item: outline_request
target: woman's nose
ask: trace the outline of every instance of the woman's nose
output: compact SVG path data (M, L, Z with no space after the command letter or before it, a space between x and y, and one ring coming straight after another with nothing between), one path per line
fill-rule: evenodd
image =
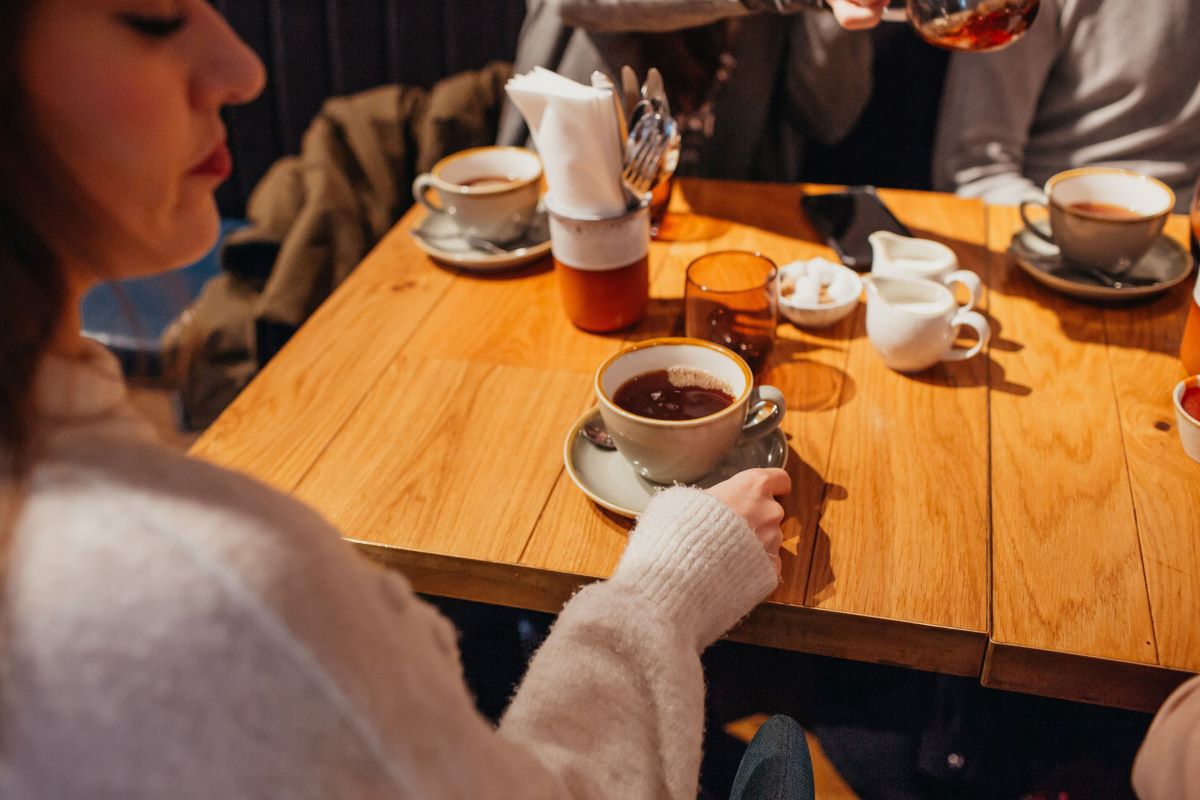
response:
M198 66L194 84L194 100L201 106L221 106L247 103L257 97L264 88L266 79L265 69L260 59L231 29L222 16L205 2L196 5L204 7L198 13L203 17L197 21L205 41L201 43L202 62Z

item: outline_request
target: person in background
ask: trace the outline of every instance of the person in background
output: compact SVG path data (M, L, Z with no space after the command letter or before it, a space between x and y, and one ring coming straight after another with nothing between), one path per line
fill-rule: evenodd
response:
M1124 167L1159 178L1175 189L1178 210L1184 210L1200 164L1200 52L1194 37L1200 26L1200 5L1193 0L1158 0L1150 5L1140 0L1042 0L1037 19L1023 38L1002 51L985 54L957 54L952 57L945 89L934 156L934 188L999 204L1013 204L1039 194L1040 188L1051 175L1070 168L1100 164Z
M833 145L846 135L866 105L871 91L871 44L868 37L843 30L866 27L877 21L884 2L873 0L833 0L833 14L818 11L806 0L696 2L685 0L530 0L518 47L514 70L519 74L541 65L586 84L594 70L606 72L618 83L620 66L628 64L642 77L650 67L660 68L684 137L679 173L714 178L799 181L806 139ZM520 116L509 103L501 114L498 144L524 144L526 133Z
M4 586L0 651L0 798L79 798L350 797L692 798L696 796L704 695L699 653L778 585L781 507L773 498L791 490L783 470L749 470L706 492L680 486L660 493L644 513L612 578L583 588L564 608L497 729L480 717L463 683L452 626L416 597L404 577L365 562L325 520L304 505L248 478L183 456L163 446L129 404L115 357L79 333L79 298L98 280L148 275L191 261L211 246L219 229L213 191L231 171L220 109L252 99L264 85L263 67L206 0L0 0L0 275L0 561Z

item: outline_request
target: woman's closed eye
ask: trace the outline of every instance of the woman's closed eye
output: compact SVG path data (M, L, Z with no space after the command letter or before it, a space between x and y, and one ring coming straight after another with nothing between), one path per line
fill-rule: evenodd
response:
M187 14L180 13L164 16L133 13L124 13L119 16L121 22L139 34L154 38L166 38L180 31L187 24Z

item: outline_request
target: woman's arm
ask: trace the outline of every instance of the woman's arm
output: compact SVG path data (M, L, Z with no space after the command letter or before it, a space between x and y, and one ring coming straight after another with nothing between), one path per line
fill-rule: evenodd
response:
M703 682L698 654L777 586L776 566L764 551L778 548L779 507L770 496L787 491L785 473L773 483L738 486L728 505L697 489L675 488L659 494L644 513L612 578L583 588L564 608L497 731L476 712L462 679L452 627L432 609L419 601L401 577L364 564L328 529L287 532L286 585L267 594L268 617L260 607L246 618L257 632L232 653L196 660L235 664L240 654L264 650L247 669L257 683L254 703L268 720L272 709L293 709L286 727L261 731L262 752L242 751L237 762L259 780L254 765L266 761L293 763L288 784L274 784L281 797L291 788L322 786L325 796L388 797L695 798L702 732ZM194 698L200 708L218 712L225 699L219 673L200 666L199 673L213 675L214 685ZM307 699L303 707L295 707L297 693ZM283 686L305 687L280 695Z

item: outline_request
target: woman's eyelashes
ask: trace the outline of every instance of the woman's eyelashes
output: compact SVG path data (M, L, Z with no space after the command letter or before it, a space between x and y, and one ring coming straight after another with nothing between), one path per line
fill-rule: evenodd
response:
M187 16L181 13L167 16L147 15L131 13L120 14L121 21L131 29L142 35L153 38L167 38L181 30L187 24Z

